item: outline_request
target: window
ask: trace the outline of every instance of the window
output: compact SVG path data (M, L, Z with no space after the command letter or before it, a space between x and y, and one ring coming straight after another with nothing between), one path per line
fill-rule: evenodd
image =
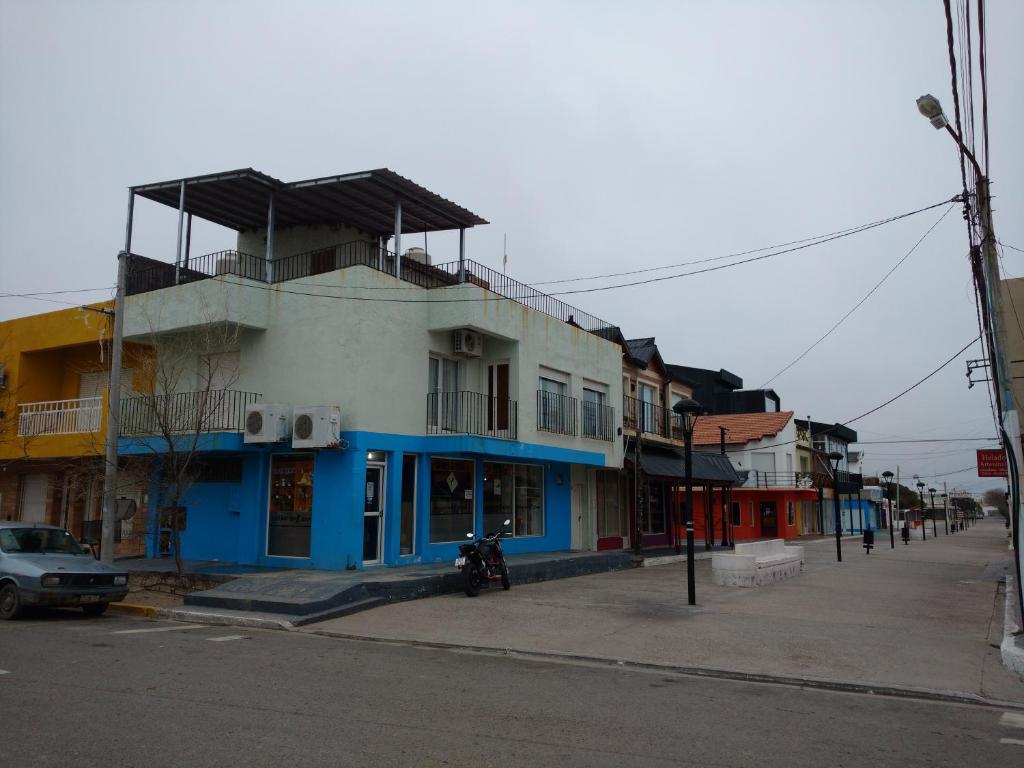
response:
M739 502L734 501L730 503L731 521L733 526L742 526L741 513L741 506Z
M642 432L657 432L656 420L657 398L657 391L655 387L648 384L641 383L639 386L639 415Z
M283 556L309 558L310 554L310 539L313 508L313 456L304 454L300 455L275 455L271 457L267 549L268 556Z
M543 476L543 468L537 465L484 462L484 532L488 534L507 529L503 525L505 519L510 520L512 536L543 536L544 528Z
M667 531L666 524L666 496L663 483L659 481L654 481L646 484L646 513L644 517L643 531L647 534L663 534Z
M403 454L402 461L400 527L399 555L409 555L414 554L415 514L416 481L417 467L417 456L410 454Z
M538 401L538 430L566 434L574 434L572 418L574 414L572 399L568 397L568 383L544 376L540 376L539 380Z
M429 359L428 376L428 427L453 430L458 423L458 403L457 394L459 387L459 364L457 360L432 355Z
M599 538L625 537L626 533L625 512L626 506L622 499L625 489L620 487L620 473L612 470L601 470L596 472L595 480L596 490L597 532Z
M605 392L584 386L583 391L582 413L583 423L583 436L601 439L611 439L610 409L607 408L607 396Z
M795 526L795 517L794 502L790 501L787 504L787 526Z
M756 527L756 519L755 515L754 502L750 500L749 505L750 527Z
M466 533L474 533L474 485L475 463L471 460L433 458L431 462L430 483L430 508L429 539L431 543L461 541L466 538Z

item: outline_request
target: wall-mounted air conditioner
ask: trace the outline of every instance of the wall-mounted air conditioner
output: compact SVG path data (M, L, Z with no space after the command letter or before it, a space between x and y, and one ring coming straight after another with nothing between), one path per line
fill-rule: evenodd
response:
M293 410L292 433L292 447L297 449L304 448L337 448L340 444L340 408L336 406L296 406Z
M480 357L482 353L482 337L480 333L465 329L459 329L454 332L453 337L453 353L465 357Z
M291 432L291 409L288 405L272 403L247 404L245 413L244 434L244 443L272 443L287 439Z

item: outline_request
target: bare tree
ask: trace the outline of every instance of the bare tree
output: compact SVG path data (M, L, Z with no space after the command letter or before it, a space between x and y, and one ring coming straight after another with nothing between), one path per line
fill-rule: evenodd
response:
M175 332L160 332L159 315L148 318L151 330L147 342L154 352L148 359L149 370L145 371L152 384L151 392L134 392L121 399L121 434L139 437L151 452L159 495L157 502L159 528L169 530L178 578L183 574L181 534L184 517L183 503L201 468L199 457L204 434L217 431L234 431L237 427L247 399L233 389L238 379L238 347L240 331L237 325L218 320L203 306L195 326Z

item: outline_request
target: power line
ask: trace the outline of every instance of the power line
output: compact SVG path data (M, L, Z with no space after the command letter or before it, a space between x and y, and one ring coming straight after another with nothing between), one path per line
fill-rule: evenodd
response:
M1001 240L996 241L1002 246L1006 248L1010 248L1012 250L1024 253L1024 249L1015 246L1007 243Z
M953 208L951 203L943 213L916 242L865 295L847 312L821 336L787 365L762 384L760 388L764 388L795 365L827 338L847 319L869 299L908 258L913 254L922 243L948 214Z
M552 296L593 292L652 283L709 272L758 261L816 246L888 224L959 200L959 195L935 204L906 213L828 235L808 242L802 241L793 241L802 244L754 257L723 265L671 275L660 276L634 281L603 286L552 292ZM724 259L728 257L713 258L625 272L534 283L536 285L571 282L637 274ZM767 250L763 248L743 253L751 253Z
M106 287L92 288L74 289L17 293L0 293L0 297L9 298L33 298L43 296L70 294L104 291L110 291L114 290L114 286L104 286Z
M967 441L994 441L998 442L998 438L994 437L966 437L962 438L946 438L924 439L892 440L858 441L857 445L896 444L921 443L969 442Z

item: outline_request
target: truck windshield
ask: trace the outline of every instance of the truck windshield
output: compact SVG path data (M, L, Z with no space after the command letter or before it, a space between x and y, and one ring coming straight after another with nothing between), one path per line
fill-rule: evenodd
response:
M71 534L65 530L27 527L23 528L0 528L0 549L7 553L42 553L83 554L83 550Z

